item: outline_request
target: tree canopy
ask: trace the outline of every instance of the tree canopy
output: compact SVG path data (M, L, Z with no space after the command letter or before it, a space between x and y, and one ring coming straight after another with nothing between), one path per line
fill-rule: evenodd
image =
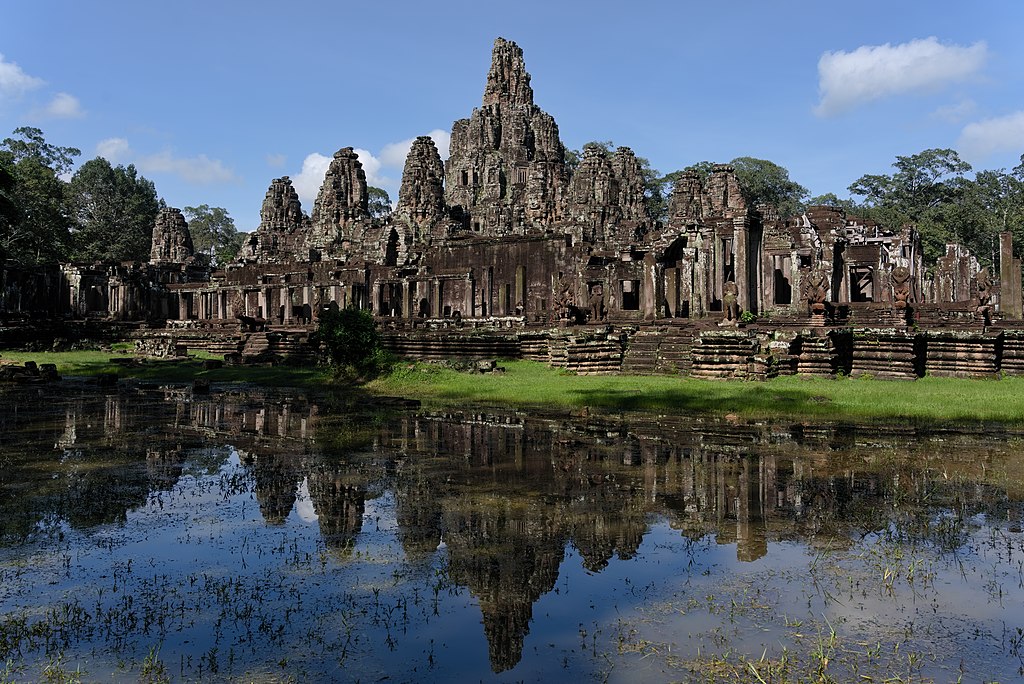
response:
M58 176L65 176L71 172L75 158L82 154L78 148L55 146L46 142L43 132L39 128L29 127L19 127L13 131L12 135L18 137L7 137L0 144L11 156L15 164L26 159L33 159L43 166L48 167Z
M730 162L735 170L740 189L748 203L752 206L762 203L770 204L777 207L781 216L786 217L801 213L804 209L804 201L809 194L807 189L789 178L788 170L770 161L751 157L739 157Z
M244 242L246 236L237 230L233 219L225 209L202 204L196 207L187 206L182 210L187 220L196 254L205 254L215 266L223 265L236 257Z
M74 157L80 153L77 149L52 146L46 143L41 130L33 128L18 128L14 132L15 137L5 138L0 146L0 258L11 259L20 264L29 265L58 261L67 258L70 248L69 219L66 204L66 183L58 176L69 169Z
M163 202L158 200L154 183L139 175L134 165L113 167L105 158L97 157L81 166L71 179L68 189L68 203L74 224L74 255L77 260L97 260L110 261L147 260L150 252L153 226Z
M849 186L851 194L864 198L857 208L857 212L893 229L909 223L915 225L921 235L926 261L932 262L945 253L945 243L957 242L966 246L982 261L991 262L997 233L1009 224L1009 218L1015 206L1020 209L1019 179L1001 170L978 172L973 180L966 177L972 168L953 149L928 149L916 154L896 157L893 174L870 174L862 176Z
M368 186L368 212L372 218L383 220L390 216L392 209L391 201L387 191L381 188L372 186Z

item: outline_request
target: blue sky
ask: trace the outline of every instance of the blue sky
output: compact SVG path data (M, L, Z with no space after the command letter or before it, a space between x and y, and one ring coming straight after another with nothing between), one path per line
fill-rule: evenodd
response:
M1024 2L1000 2L730 2L507 2L289 2L0 0L0 136L24 124L41 128L51 143L82 148L80 163L101 154L116 163L134 163L172 206L207 204L227 208L241 230L254 230L264 194L273 177L295 178L307 212L332 152L347 145L359 149L370 179L396 198L405 149L415 135L434 134L443 150L453 120L467 116L480 104L494 37L513 39L524 49L537 104L556 118L564 144L575 149L594 139L630 146L663 173L703 160L727 161L740 155L771 159L814 194L833 192L843 198L851 181L866 173L887 173L894 158L934 147L954 147L978 169L1013 167L1024 151Z

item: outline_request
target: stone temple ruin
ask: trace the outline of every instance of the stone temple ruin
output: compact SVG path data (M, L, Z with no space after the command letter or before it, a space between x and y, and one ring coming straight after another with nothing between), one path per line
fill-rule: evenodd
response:
M273 180L264 199L260 222L232 264L212 272L196 263L186 222L177 209L165 209L155 223L150 263L69 264L30 271L5 268L0 313L9 321L74 320L115 327L137 337L173 337L175 343L250 357L310 355L308 339L323 308L354 306L371 310L379 319L391 349L414 358L524 356L581 372L689 373L697 376L763 378L782 373L848 373L910 378L925 374L981 376L1024 372L1020 260L1013 258L1009 232L1002 237L998 274L987 271L960 245L950 245L930 276L925 272L919 236L912 225L896 229L846 215L835 207L811 207L803 215L783 220L773 206L747 204L731 166L717 164L706 178L688 171L675 182L665 223L649 214L638 157L626 146L609 153L587 147L575 170L569 168L555 119L536 105L520 47L499 37L495 44L481 106L453 124L450 158L443 163L431 137L418 137L410 148L394 212L385 221L370 217L365 173L351 146L336 152L310 215L304 213L289 177ZM8 323L2 333L15 342L25 327Z

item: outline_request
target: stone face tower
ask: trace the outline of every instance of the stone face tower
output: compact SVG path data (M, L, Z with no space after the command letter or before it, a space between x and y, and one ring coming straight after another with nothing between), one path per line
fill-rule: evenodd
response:
M179 209L167 207L160 210L153 229L151 253L151 263L183 263L194 255L193 241L185 219Z
M517 235L525 233L530 227L542 227L558 219L562 195L566 182L564 151L554 119L534 104L530 76L526 71L521 48L513 42L498 38L495 42L482 107L474 110L470 118L456 121L453 126L449 160L446 167L445 198L449 207L461 207L465 228L484 236Z
M261 222L257 230L253 232L242 248L238 258L242 261L277 262L308 258L308 252L306 248L306 225L297 193L288 176L273 180L267 192L260 212Z
M367 184L364 170L353 148L347 147L336 152L326 174L314 206L312 217L312 230L308 241L312 248L330 251L331 246L352 238L356 232L361 239L363 224L369 221Z
M435 228L442 222L446 215L444 199L444 167L434 142L429 136L420 136L413 142L406 160L393 221L409 231L413 241L418 242L433 237L443 237L435 234Z

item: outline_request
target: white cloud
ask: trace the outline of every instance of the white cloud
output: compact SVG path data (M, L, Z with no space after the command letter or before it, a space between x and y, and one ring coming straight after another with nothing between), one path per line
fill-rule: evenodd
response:
M391 179L381 175L380 172L382 165L382 161L365 149L358 148L354 148L354 151L357 155L365 173L368 185L375 186L391 182Z
M451 135L449 131L439 129L435 129L428 134L434 141L438 149L439 155L442 160L447 160L450 154L449 150L450 148Z
M399 183L394 177L388 176L385 169L402 169L414 138L386 144L376 156L366 149L354 148L365 173L368 185L383 188L393 195L397 192ZM316 151L307 155L303 161L302 170L291 179L304 208L311 211L332 159ZM449 157L450 133L440 129L434 129L428 135L434 140L442 160Z
M380 163L385 167L403 168L410 149L415 139L410 137L409 139L385 145L382 149L379 156ZM449 157L450 137L450 132L439 129L435 129L427 133L434 141L442 161Z
M100 141L96 147L97 154L112 163L117 164L122 162L129 158L132 152L129 144L127 138L109 138Z
M45 81L39 78L28 75L15 63L6 61L0 53L0 96L11 97L17 97L30 90L38 88L44 85Z
M823 53L818 64L820 101L814 111L819 116L825 117L837 115L866 102L897 94L934 90L950 83L966 80L980 70L988 56L986 43L980 41L969 46L942 45L935 36L895 45L862 46L851 52L840 51Z
M976 163L995 153L1008 151L1016 154L1024 149L1024 111L1019 111L1000 117L991 118L968 124L962 131L957 143L957 148L963 157L969 161Z
M283 167L286 161L286 156L283 154L267 154L265 158L267 165L274 168L278 168Z
M953 124L959 123L971 117L977 109L977 105L972 99L965 99L958 103L942 106L936 109L931 116L934 118Z
M75 97L67 93L61 92L56 94L50 102L41 112L41 116L47 118L60 118L64 119L73 118L79 118L83 117L85 113L81 108L79 100Z
M211 159L204 154L186 158L174 156L169 150L150 155L137 155L126 138L107 138L97 144L97 154L116 164L131 161L142 173L166 173L176 175L188 183L206 185L230 182L238 179L236 175L219 160Z
M310 213L325 175L333 158L315 152L306 156L303 162L302 169L298 175L292 177L292 182L302 205Z
M177 175L187 182L199 185L205 185L230 182L237 179L234 172L224 166L220 160L208 158L204 153L195 157L185 158L175 157L170 151L164 151L157 154L140 157L137 162L138 167L142 172L157 173L169 173Z

